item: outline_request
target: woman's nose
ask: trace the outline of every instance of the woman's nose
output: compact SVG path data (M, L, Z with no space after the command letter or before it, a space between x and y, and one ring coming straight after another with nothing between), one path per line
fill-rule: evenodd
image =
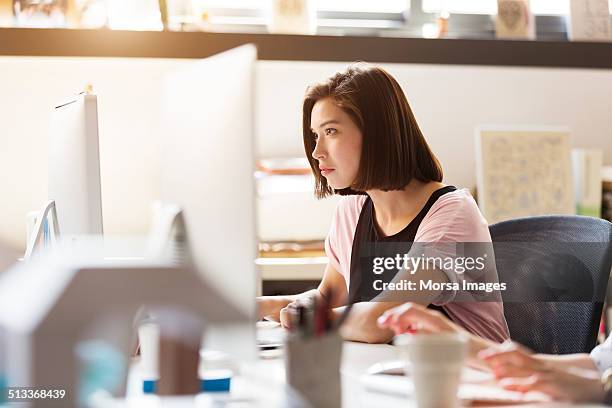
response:
M312 156L314 159L319 160L325 157L323 146L323 145L319 139L316 143L314 150L313 148Z

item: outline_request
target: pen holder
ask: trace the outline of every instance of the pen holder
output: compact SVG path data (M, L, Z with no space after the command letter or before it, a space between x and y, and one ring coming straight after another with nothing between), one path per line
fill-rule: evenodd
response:
M286 382L314 407L321 408L336 408L341 406L341 387L340 368L343 340L336 330L317 337L288 336L285 342L285 356Z

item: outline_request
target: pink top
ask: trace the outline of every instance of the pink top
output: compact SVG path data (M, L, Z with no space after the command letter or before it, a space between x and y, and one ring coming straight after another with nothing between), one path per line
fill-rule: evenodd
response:
M476 203L467 189L461 189L443 195L437 199L422 221L417 230L415 242L491 242L488 225L478 208ZM353 241L361 209L367 197L362 195L346 196L339 202L333 216L330 231L325 241L325 250L332 267L343 276L348 290L350 283L350 266ZM509 334L503 311L503 304L499 302L449 302L450 298L434 303L442 306L453 321L478 336L501 342L509 338ZM457 281L454 277L449 276L450 281ZM448 274L453 272L443 271Z

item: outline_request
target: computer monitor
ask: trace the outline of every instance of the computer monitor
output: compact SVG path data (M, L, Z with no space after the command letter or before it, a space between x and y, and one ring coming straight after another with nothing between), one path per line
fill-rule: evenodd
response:
M191 257L198 269L219 292L237 301L238 307L254 321L256 288L258 280L255 262L257 251L255 218L254 155L254 84L256 49L253 45L246 45L187 65L171 73L166 77L162 100L161 181L161 198L163 202L177 205L182 209Z
M54 107L51 117L48 163L48 201L37 214L35 224L29 235L24 258L28 260L38 248L44 235L44 242L49 241L49 234L52 239L73 237L81 235L94 235L101 236L103 232L98 124L97 97L88 90Z
M48 195L49 199L55 201L59 227L63 236L82 235L101 235L103 231L101 193L99 141L98 130L97 96L88 92L84 92L54 108L52 116L49 144L49 172Z

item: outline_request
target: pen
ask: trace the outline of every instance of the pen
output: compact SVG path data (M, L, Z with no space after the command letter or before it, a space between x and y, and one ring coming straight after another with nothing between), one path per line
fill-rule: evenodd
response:
M327 328L328 314L328 305L327 300L323 297L322 302L315 302L315 308L314 312L315 318L315 334L317 337L322 335L326 332Z
M306 310L304 306L303 305L299 305L297 309L298 323L298 334L299 334L303 337L307 336L308 334L307 322L306 315Z

